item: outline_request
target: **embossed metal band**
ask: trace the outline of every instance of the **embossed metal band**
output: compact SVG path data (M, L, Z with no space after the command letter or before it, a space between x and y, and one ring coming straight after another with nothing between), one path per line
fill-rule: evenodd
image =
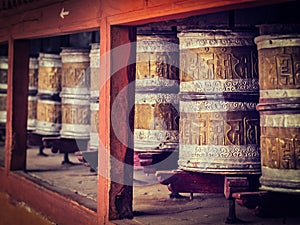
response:
M89 55L89 51L86 49L78 49L74 48L70 47L72 48L63 48L61 53L60 54L62 62L63 63L67 63L84 62L89 62L90 60Z
M7 112L5 111L0 111L0 122L2 123L6 123Z
M274 114L270 115L262 114L260 116L260 126L263 127L276 127L295 128L300 128L300 114Z
M185 31L178 34L180 41L180 49L190 49L202 47L225 47L246 46L254 46L254 40L255 34L252 32L236 32L229 30L188 30L190 31Z
M178 144L179 140L178 131L176 130L153 130L139 129L135 129L134 132L134 142L135 148L147 148L147 147L151 148L155 148L159 146L162 142L177 142Z
M27 122L27 130L35 130L36 126L36 119L28 119Z
M42 121L37 120L36 127L36 133L40 134L53 135L51 134L55 135L59 134L59 132L61 128L61 124L54 123Z
M220 80L198 80L187 82L181 82L180 85L180 92L184 93L185 92L197 92L210 94L213 93L244 92L251 92L258 93L259 89L258 79L224 79Z
M219 101L213 100L190 101L180 101L180 105L179 108L180 112L190 113L209 112L216 112L237 111L251 111L256 110L256 106L257 104L253 102L231 102L220 99Z
M265 35L259 36L255 38L255 43L257 44L257 48L258 50L268 48L287 47L300 46L300 34L293 34L289 35Z
M53 54L40 53L39 56L38 61L39 59L39 67L60 67L58 68L62 67L61 57L59 55Z
M62 98L62 104L69 104L76 105L89 106L90 102L89 104L89 99L87 98L83 99L77 98L67 97L63 95Z
M155 77L157 78L152 78L136 79L135 83L136 85L136 91L145 91L145 88L147 88L147 90L155 89L156 90L157 88L162 89L168 88L169 92L178 92L179 82L179 80L172 80L163 78L159 78Z
M260 90L260 97L261 99L266 98L300 98L300 93L299 89L277 89L273 90Z
M156 94L152 93L136 93L135 96L135 104L158 104L163 103L178 104L178 95L176 94L172 94L160 93Z
M6 69L7 71L8 67L8 57L2 56L0 56L0 69Z
M143 36L139 36L138 34L137 39L137 46L136 51L139 52L177 52L179 51L179 47L177 43L177 38L176 36L172 38L170 37L166 37L155 35Z
M94 111L98 111L99 109L99 102L93 102L95 103L91 102L90 105L90 110Z
M260 154L258 145L240 145L222 146L206 145L202 146L196 145L186 145L180 144L179 151L179 159L178 163L180 168L185 168L183 169L192 168L197 169L205 171L231 170L238 171L239 169L243 171L247 170L254 171L260 171Z
M99 43L94 43L92 44L91 45L92 49L91 49L90 53L89 57L90 55L90 67L97 68L101 67L100 66L100 48Z
M62 123L62 125L60 133L62 137L67 137L88 138L89 136L90 129L90 125L80 124L70 124Z
M29 60L29 69L38 69L38 64L39 66L38 62L38 59L36 58L32 58L32 56Z
M64 98L68 97L67 98L79 99L84 100L88 100L90 96L90 92L88 88L71 88L63 87L61 92L60 93L60 97Z

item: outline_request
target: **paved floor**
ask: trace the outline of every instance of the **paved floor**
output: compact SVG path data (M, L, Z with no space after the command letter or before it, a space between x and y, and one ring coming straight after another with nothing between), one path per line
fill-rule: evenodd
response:
M228 214L227 202L222 194L195 194L193 200L189 200L189 195L182 193L187 198L177 199L170 199L167 187L158 183L154 174L147 176L141 170L135 170L134 177L134 200L133 198L134 220L113 221L117 224L123 225L130 224L165 225L203 225L208 224L212 225L219 224L223 224ZM45 151L50 155L46 157L37 156L38 149L29 149L27 152L27 168L31 175L61 189L67 189L85 197L95 204L89 207L96 207L97 185L97 177L96 173L90 172L89 168L85 167L78 163L77 159L74 155L70 154L70 160L77 163L73 166L60 165L64 155L54 154L48 149ZM258 225L293 224L300 225L300 217L283 217L263 218L253 215L245 208L237 205L236 210L237 215L245 224Z

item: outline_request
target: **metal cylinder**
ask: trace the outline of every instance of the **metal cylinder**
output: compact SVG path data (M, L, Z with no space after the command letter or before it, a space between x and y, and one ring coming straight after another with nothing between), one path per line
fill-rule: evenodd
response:
M98 132L99 118L98 120L99 106L99 102L90 102L90 114L91 112L90 121L90 144L89 148L92 150L98 150L99 141Z
M6 92L7 88L8 71L8 58L5 56L0 56L0 90L2 90L2 92Z
M31 57L29 60L29 89L29 95L35 95L37 94L38 78L38 59L34 58Z
M59 132L61 128L61 102L54 99L48 98L50 99L40 99L40 97L37 101L37 115L36 128L35 132L42 135L59 135Z
M99 80L100 74L100 48L99 43L93 43L92 45L91 43L90 58L90 95L91 99L99 99L100 79Z
M60 53L62 60L62 78L61 82L62 90L60 94L62 96L69 96L71 97L78 96L79 99L81 95L84 98L90 94L89 88L90 84L90 77L89 64L90 66L89 51L86 49L79 49L70 47L68 48L62 48L62 52Z
M230 174L260 173L259 130L259 115L255 108L258 101L258 92L257 53L254 41L255 33L250 31L228 30L187 30L178 34L180 42L180 129L179 138L180 142L179 151L179 168L189 171Z
M35 130L36 126L37 112L37 96L28 96L28 113L27 126L27 130Z
M255 41L257 45L258 53L260 79L259 77L260 91L260 99L257 108L260 112L262 167L262 175L260 179L261 188L265 190L293 193L300 193L300 160L299 162L300 153L299 149L300 143L300 94L299 90L300 86L300 33L293 34L289 33L280 35L272 32L278 26L265 25L259 29L263 30L263 35L256 37Z
M62 127L60 133L61 137L68 138L85 138L83 139L89 138L90 126L90 106L89 99L80 99L76 98L66 97L62 96Z
M38 58L39 62L38 75L38 95L57 95L60 93L61 89L61 59L59 55L52 54L40 53Z
M177 97L179 86L178 61L178 40L175 34L150 34L146 35L137 35L136 76L135 114L134 123L134 143L135 149L144 149L148 150L155 149L173 148L178 145L178 97Z
M62 61L62 90L60 96L62 99L62 128L60 132L60 135L65 138L88 138L90 130L90 107L89 102L90 92L89 88L90 84L90 79L89 64L90 66L89 51L86 49L81 49L75 48L69 47L71 48L63 48L61 53Z

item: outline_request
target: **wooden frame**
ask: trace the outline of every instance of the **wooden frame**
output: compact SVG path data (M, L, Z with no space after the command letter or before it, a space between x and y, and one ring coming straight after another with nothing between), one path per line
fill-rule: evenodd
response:
M132 163L132 152L118 141L111 128L111 108L114 98L122 88L134 80L134 73L133 64L117 72L119 79L110 78L112 64L122 56L115 56L108 54L114 47L134 41L134 30L131 26L171 19L177 19L190 16L234 9L286 2L288 0L277 0L273 1L263 0L232 0L228 1L212 0L128 0L125 6L122 0L109 0L105 1L95 0L83 1L69 0L65 1L46 1L42 4L33 2L31 6L0 13L0 42L9 42L9 64L8 77L7 114L5 167L0 169L0 191L4 191L14 196L17 200L22 201L37 209L54 221L60 224L110 224L111 219L128 218L132 212L132 187L114 183L109 179L113 172L109 155L113 155L122 162ZM27 68L29 55L28 50L28 43L24 39L67 34L72 32L85 31L100 28L101 67L100 78L103 85L100 91L100 98L101 106L99 112L99 118L103 118L103 123L99 123L99 136L101 141L98 158L101 172L98 176L98 204L97 213L79 204L65 195L59 194L54 190L39 185L22 172L26 167L25 145L27 97ZM116 198L121 196L125 212L117 209L115 203ZM130 48L125 53L126 60L133 56ZM124 167L119 174L114 174L122 180L125 172ZM60 12L64 10L70 12L64 18L60 17ZM123 114L130 110L129 106L125 104ZM49 203L44 205L39 199L43 199ZM64 208L64 213L59 212L60 208ZM121 34L123 38L114 38ZM19 82L20 76L23 82Z

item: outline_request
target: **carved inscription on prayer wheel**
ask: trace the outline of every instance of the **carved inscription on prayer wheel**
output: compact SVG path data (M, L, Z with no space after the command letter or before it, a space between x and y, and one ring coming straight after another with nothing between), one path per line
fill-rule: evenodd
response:
M260 77L259 81L260 87L260 97L259 104L257 108L260 112L262 165L262 176L260 181L262 185L262 189L283 192L300 193L300 90L300 33L296 34L282 34L278 35L265 33L264 35L258 36L255 40L258 49L259 69ZM272 26L268 25L268 31L274 30ZM266 30L265 25L262 29Z
M99 143L98 145L99 140L98 135L98 129L99 121L98 117L99 107L99 102L90 102L90 115L91 113L90 120L90 149L95 149L97 151Z
M48 98L50 99L38 99L37 102L37 114L36 129L36 133L44 135L58 135L61 128L61 102Z
M134 139L135 149L144 149L149 150L153 149L173 147L178 145L178 91L179 85L178 62L178 40L175 34L170 34L162 35L156 34L137 35L136 76L135 114L134 131Z
M259 133L259 115L256 109L258 98L257 52L254 42L255 33L246 31L218 30L191 30L182 32L178 35L180 42L180 64L180 125L179 168L190 171L217 173L260 173Z
M39 54L38 83L38 95L44 95L42 94L51 95L57 95L60 93L61 89L61 59L59 55L52 54L41 53Z

